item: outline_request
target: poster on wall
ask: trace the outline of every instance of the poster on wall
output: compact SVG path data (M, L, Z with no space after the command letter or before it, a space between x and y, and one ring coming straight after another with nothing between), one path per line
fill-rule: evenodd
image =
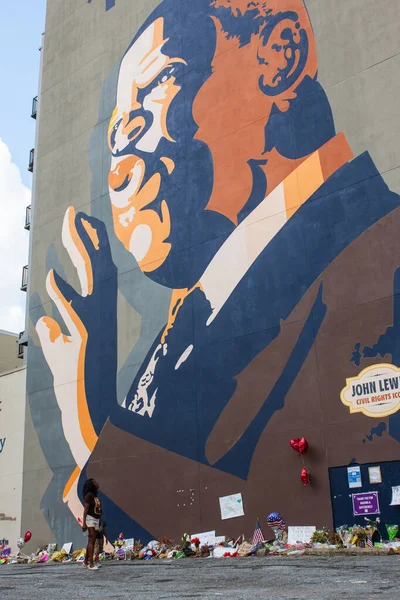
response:
M390 505L393 506L400 506L400 486L393 486L392 489L392 501Z
M380 510L378 492L372 492L366 493L352 494L353 511L353 515L356 516L375 515L380 514Z
M366 416L374 418L380 418L392 415L400 409L400 369L392 364L384 363L370 366L362 371L358 376L346 379L346 386L341 392L340 396L342 403L350 409L350 413L362 413Z
M362 487L361 470L359 466L356 466L352 467L348 467L347 471L348 475L348 483L350 489L358 488Z
M382 483L382 479L381 470L380 466L374 466L368 468L369 476L369 480L370 484L378 484Z
M221 519L224 520L237 517L240 517L244 515L244 512L242 496L241 493L219 498L220 507L221 513Z

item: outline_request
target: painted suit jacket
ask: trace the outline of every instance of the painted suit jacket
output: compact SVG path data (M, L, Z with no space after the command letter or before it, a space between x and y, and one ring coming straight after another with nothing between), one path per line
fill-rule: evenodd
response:
M273 498L273 490L260 474L281 463L276 451L295 434L310 430L317 446L326 444L323 431L324 415L335 424L337 412L344 423L354 423L336 396L356 367L351 355L362 331L368 329L369 318L359 323L358 318L377 296L371 273L377 270L377 261L370 256L371 239L377 246L378 263L380 253L394 255L382 246L379 230L399 212L400 198L389 190L367 152L341 168L320 187L292 217L266 247L233 291L215 319L206 327L212 309L201 289L196 289L187 297L166 337L160 332L140 370L123 406L114 406L86 470L89 476L105 479L106 472L114 483L102 488L110 503L107 513L119 511L119 524L127 517L134 520L137 534L146 537L148 514L160 513L160 527L152 534L176 536L185 529L214 530L219 519L215 498L259 485L261 496L267 492ZM154 500L139 507L135 493L118 493L118 474L132 472L132 489L138 485L151 496L157 483L169 497L161 504ZM384 277L388 295L392 295L393 274L400 261L400 252ZM370 330L372 338L384 323L390 323L393 301L389 299L390 310L382 311L380 326ZM316 462L315 470L321 469L321 484L328 489L326 462ZM200 503L212 491L208 516L201 516ZM336 457L332 448L331 463L354 458L342 449ZM320 386L326 378L333 396ZM369 429L361 416L356 427ZM326 510L316 507L327 521L331 520ZM337 304L338 290L348 295ZM328 371L337 368L334 385ZM336 348L332 341L336 335L339 341ZM324 330L330 328L329 342Z

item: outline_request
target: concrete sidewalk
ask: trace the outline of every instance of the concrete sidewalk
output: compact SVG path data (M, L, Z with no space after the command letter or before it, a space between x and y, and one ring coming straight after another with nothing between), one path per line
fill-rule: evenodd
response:
M89 572L80 565L73 564L57 565L20 565L0 566L0 598L16 600L109 600L113 599L158 600L189 600L196 598L203 600L256 600L260 599L277 600L331 600L341 598L348 600L393 600L398 597L400 586L400 555L386 557L288 558L202 559L181 559L173 561L125 562L112 562L104 564L98 572Z

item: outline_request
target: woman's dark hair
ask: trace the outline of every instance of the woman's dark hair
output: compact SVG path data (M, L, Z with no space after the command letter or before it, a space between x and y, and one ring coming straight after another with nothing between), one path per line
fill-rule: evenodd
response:
M89 478L85 483L83 487L83 497L84 497L89 493L96 495L98 490L98 487L95 482L93 478Z

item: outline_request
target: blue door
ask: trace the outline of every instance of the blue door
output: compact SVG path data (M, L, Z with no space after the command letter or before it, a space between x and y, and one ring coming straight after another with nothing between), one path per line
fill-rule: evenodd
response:
M390 506L392 499L392 486L400 486L400 461L390 461L392 462L375 463L371 463L360 465L356 463L349 465L350 467L359 466L361 471L361 487L357 488L349 488L348 466L330 468L329 472L334 525L335 529L340 526L345 525L351 526L355 524L361 525L365 525L365 516L354 516L353 509L352 494L378 492L379 503L380 511L380 515L367 515L368 518L374 520L379 516L381 520L380 532L384 540L388 539L386 528L386 524L396 524L400 526L400 506ZM379 466L381 470L382 483L371 484L369 476L369 467Z

